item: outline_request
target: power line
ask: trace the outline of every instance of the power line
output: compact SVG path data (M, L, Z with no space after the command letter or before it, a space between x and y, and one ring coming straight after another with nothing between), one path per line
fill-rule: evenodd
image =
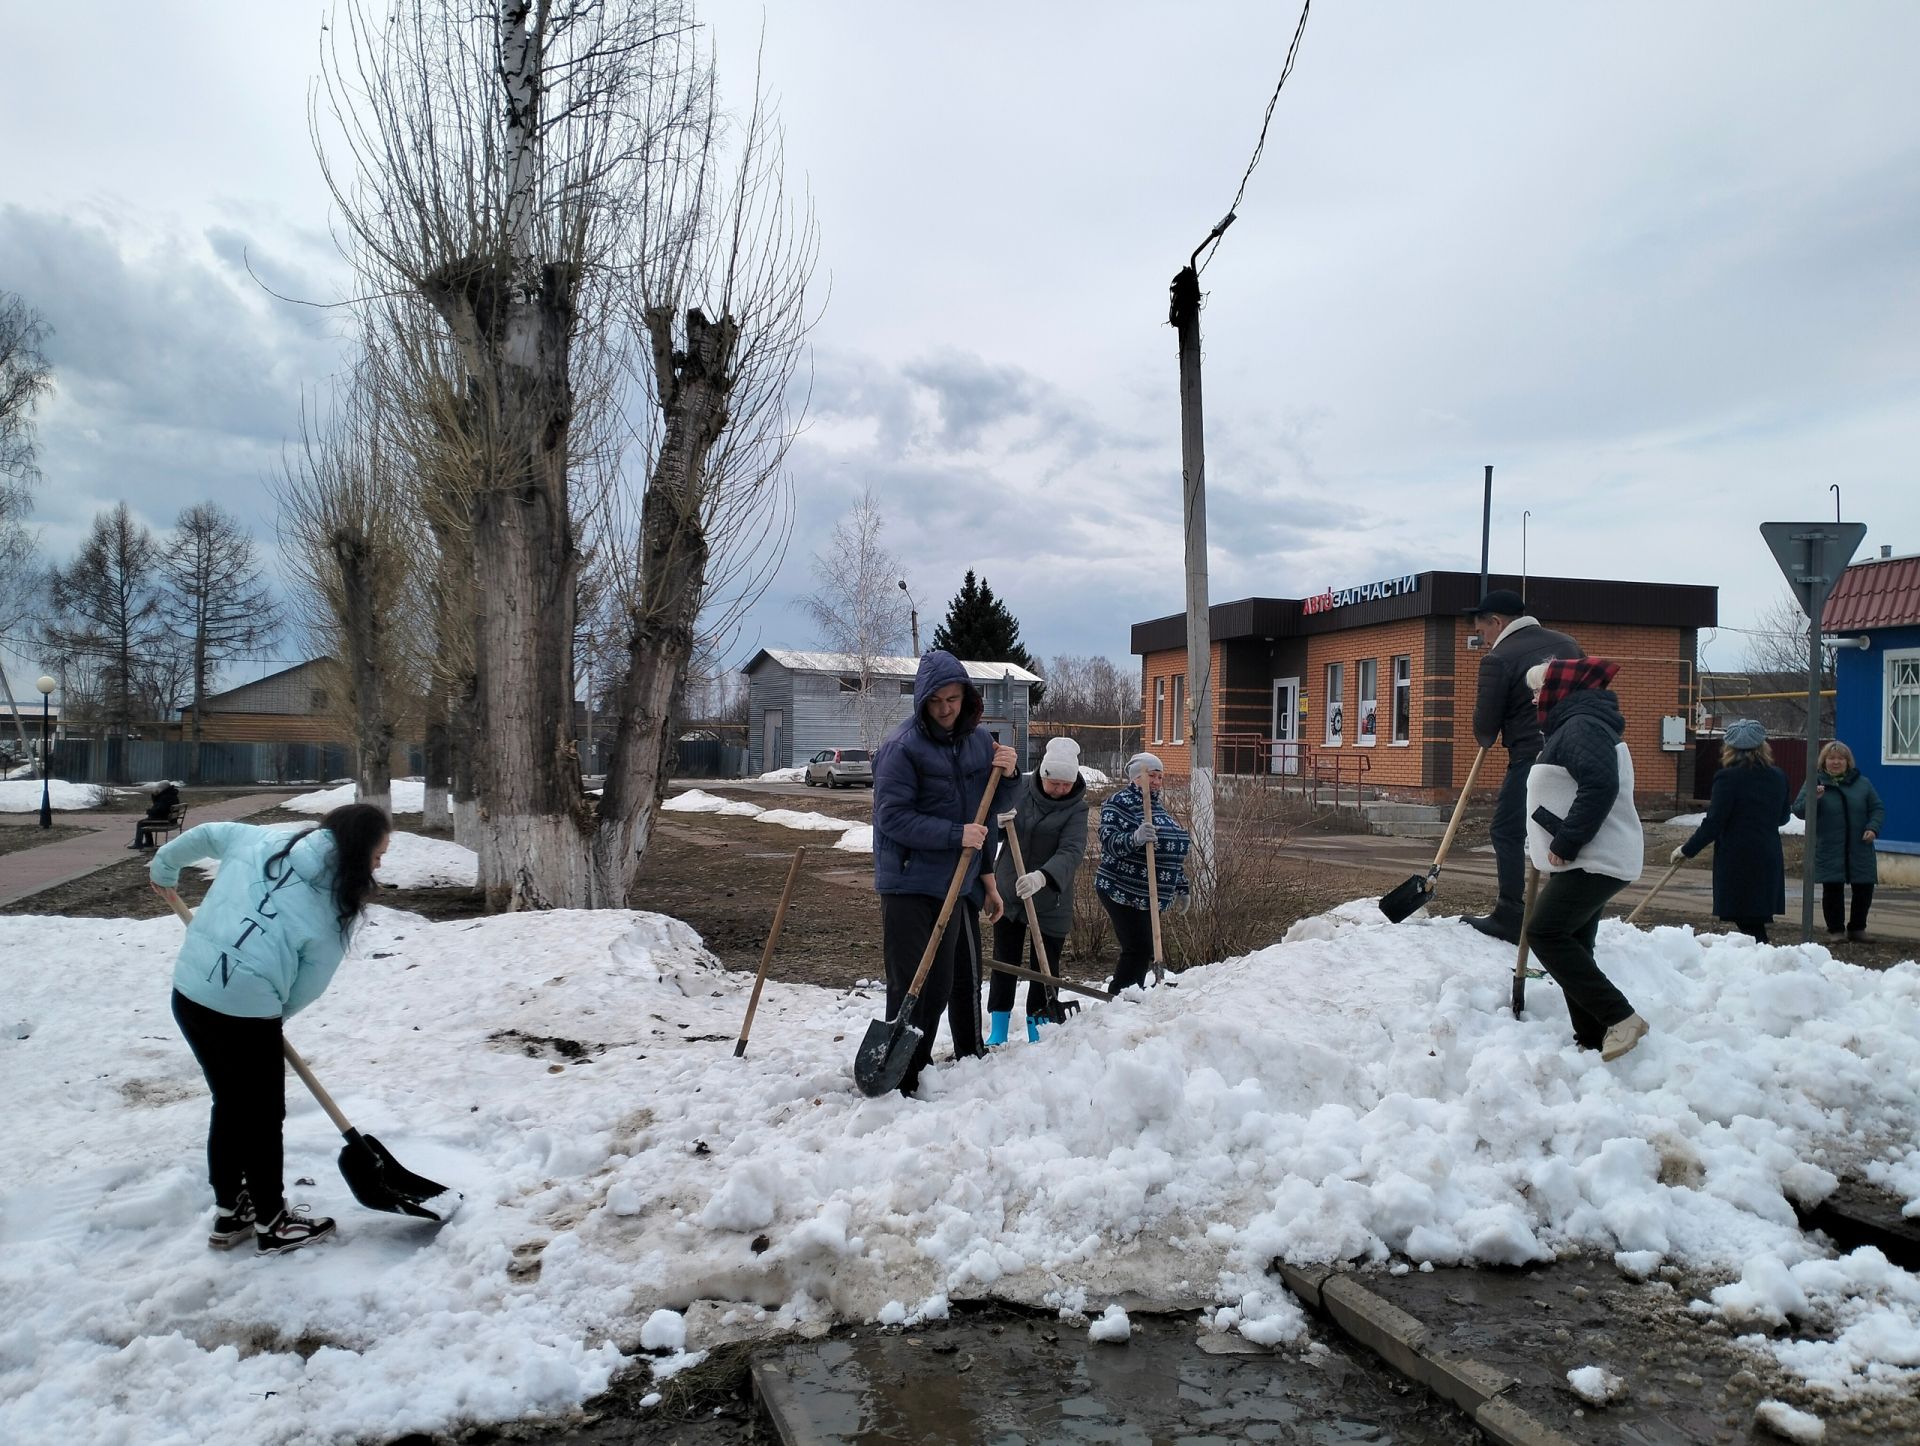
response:
M1252 174L1262 157L1271 119L1281 91L1293 69L1309 13L1311 0L1303 0L1303 7L1289 46L1280 75L1265 112L1257 141L1238 188L1225 216L1194 251L1190 264L1194 264L1200 253L1211 244L1213 248L1204 261L1197 261L1196 274L1203 271L1215 254L1225 231L1235 220Z

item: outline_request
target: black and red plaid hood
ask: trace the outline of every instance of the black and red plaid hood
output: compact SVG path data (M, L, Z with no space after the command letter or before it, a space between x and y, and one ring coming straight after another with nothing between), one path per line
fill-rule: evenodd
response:
M1539 714L1543 720L1554 706L1570 695L1581 691L1607 689L1619 670L1619 664L1607 659L1588 656L1575 659L1554 659L1549 661L1536 700Z

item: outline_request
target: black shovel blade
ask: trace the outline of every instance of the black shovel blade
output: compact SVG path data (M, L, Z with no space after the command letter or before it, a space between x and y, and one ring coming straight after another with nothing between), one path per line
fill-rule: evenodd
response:
M1404 921L1431 899L1434 893L1431 875L1414 875L1379 899L1379 907L1388 920L1395 923Z
M855 1068L856 1082L863 1095L877 1097L898 1088L908 1071L915 1050L922 1037L922 1031L909 1021L915 1000L909 996L897 1018L891 1021L871 1021L856 1055Z
M377 1139L349 1130L338 1159L339 1168L356 1200L366 1208L437 1221L447 1221L464 1197L445 1186L405 1169Z

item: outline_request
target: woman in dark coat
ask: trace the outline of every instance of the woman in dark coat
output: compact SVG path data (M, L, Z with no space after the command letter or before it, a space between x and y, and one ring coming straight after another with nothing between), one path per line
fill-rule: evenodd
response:
M1769 943L1768 924L1773 917L1785 912L1785 876L1779 830L1789 819L1790 789L1785 773L1774 764L1762 723L1744 718L1727 725L1723 760L1712 781L1709 809L1693 835L1673 852L1673 861L1692 857L1713 844L1713 906L1715 915L1761 943Z
M1865 939L1865 924L1877 880L1877 862L1874 844L1884 823L1885 810L1875 788L1858 769L1849 747L1836 741L1828 744L1820 756L1818 776L1808 784L1818 804L1813 879L1822 885L1823 914L1828 937L1858 942ZM1805 817L1808 792L1804 791L1792 807L1795 815ZM1851 885L1851 912L1845 912L1845 890Z
M999 849L995 874L1006 911L993 925L994 958L1017 965L1026 946L1029 969L1043 970L1034 948L1043 946L1055 973L1073 921L1074 881L1087 847L1089 806L1079 764L1079 746L1070 738L1049 740L1040 767L1025 779L1019 792L1014 828L1027 872L1016 872L1011 847ZM1015 977L994 971L989 986L989 1045L1005 1044L1016 987ZM1053 1017L1046 989L1033 982L1027 992L1026 1018L1028 1041L1038 1040L1040 1023ZM1030 941L1024 904L1012 901L1031 899L1041 938Z

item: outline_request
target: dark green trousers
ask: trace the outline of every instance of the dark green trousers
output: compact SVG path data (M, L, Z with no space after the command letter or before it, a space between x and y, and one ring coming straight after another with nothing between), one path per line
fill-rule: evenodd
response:
M1626 881L1576 868L1548 876L1542 883L1528 929L1528 946L1550 976L1561 986L1567 1002L1576 1042L1585 1048L1599 1049L1607 1029L1635 1012L1632 1005L1597 966L1594 950L1598 924L1607 903L1626 886Z

